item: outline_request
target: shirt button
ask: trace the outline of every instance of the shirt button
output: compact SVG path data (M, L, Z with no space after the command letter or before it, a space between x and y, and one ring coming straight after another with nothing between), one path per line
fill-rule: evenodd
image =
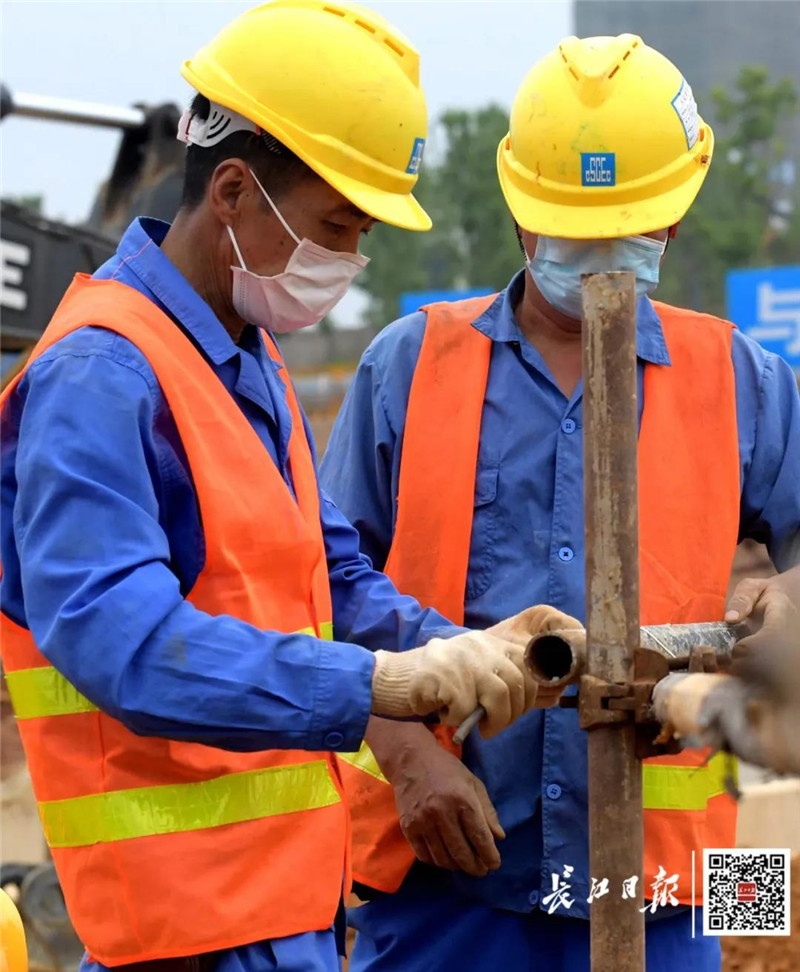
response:
M574 557L574 552L572 548L567 546L562 546L558 551L558 556L560 560L566 563L571 561Z
M568 418L563 421L561 426L562 430L565 434L570 435L576 431L577 425L573 419Z
M326 734L324 738L325 746L330 749L336 749L341 746L344 740L344 737L342 733L337 731L331 731Z
M556 784L549 784L546 789L546 793L549 798L553 800L557 800L561 796L562 790L560 786Z
M528 900L531 905L534 906L538 904L540 895L539 891L533 889L528 896Z

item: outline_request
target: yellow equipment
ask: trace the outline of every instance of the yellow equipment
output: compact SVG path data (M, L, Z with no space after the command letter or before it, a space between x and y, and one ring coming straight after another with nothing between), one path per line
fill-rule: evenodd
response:
M497 163L501 187L512 214L523 230L544 235L580 239L610 238L641 234L669 227L684 217L706 177L713 152L713 132L698 114L691 89L677 68L665 57L631 33L616 37L568 38L533 67L521 85L512 108L509 133L499 144Z
M25 936L21 919L16 907L12 900L4 890L0 889L0 972L27 972L28 966Z
M358 208L380 221L412 230L429 230L432 221L412 195L427 133L427 108L419 80L419 55L407 39L379 15L341 0L275 0L252 9L233 21L181 68L183 76L200 94L244 116L278 139Z

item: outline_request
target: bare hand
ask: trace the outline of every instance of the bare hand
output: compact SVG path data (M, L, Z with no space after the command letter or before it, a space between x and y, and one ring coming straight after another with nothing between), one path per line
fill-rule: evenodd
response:
M750 622L756 632L741 640L734 649L734 661L741 662L748 654L777 645L787 644L792 640L800 645L800 565L786 572L767 578L745 578L737 586L727 605L725 619L728 623Z
M394 766L391 779L402 830L418 859L427 864L480 877L500 867L501 858L495 841L504 839L505 835L483 783L475 776L453 755L440 747L431 733L422 729L428 739L419 744Z

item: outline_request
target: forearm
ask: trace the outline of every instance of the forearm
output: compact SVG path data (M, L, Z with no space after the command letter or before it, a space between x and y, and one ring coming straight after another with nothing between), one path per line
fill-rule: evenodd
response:
M354 750L359 746L370 710L373 655L357 646L320 641L310 636L265 632L232 617L208 615L181 598L176 579L164 564L149 564L94 592L76 584L75 592L56 604L35 595L48 585L40 574L31 574L26 582L29 623L40 651L84 695L135 733L197 742L237 751L285 748Z
M381 718L373 715L369 720L365 736L366 741L372 751L381 770L390 782L394 779L399 771L407 765L411 757L422 755L432 747L436 748L438 744L433 733L421 723L396 721Z

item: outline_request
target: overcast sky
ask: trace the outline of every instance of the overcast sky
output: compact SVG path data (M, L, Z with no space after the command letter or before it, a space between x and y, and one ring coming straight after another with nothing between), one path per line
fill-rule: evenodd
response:
M115 104L187 102L191 91L179 74L179 66L230 20L255 4L233 0L100 0L0 0L0 58L3 82L12 90ZM509 107L516 88L533 63L571 31L571 0L506 2L502 0L387 0L364 0L363 5L375 9L405 32L420 51L423 82L431 118L450 106L479 106L493 101ZM2 195L44 194L46 214L74 221L87 217L96 186L107 176L120 138L116 132L11 117L2 122Z

